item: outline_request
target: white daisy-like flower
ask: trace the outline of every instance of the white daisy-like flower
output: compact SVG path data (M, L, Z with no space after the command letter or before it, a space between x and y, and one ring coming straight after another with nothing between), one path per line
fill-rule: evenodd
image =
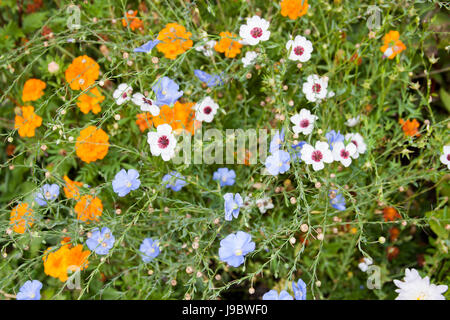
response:
M324 167L324 163L333 163L333 155L331 151L327 142L317 141L314 147L308 144L303 145L301 152L301 159L307 164L312 164L314 171L322 170Z
M247 18L247 24L241 25L239 34L245 43L249 45L255 45L262 41L267 41L270 36L270 32L268 30L270 23L256 15L251 18Z
M118 105L121 105L127 101L131 99L131 95L133 90L132 87L125 83L123 83L118 86L118 88L114 91L113 96L113 97Z
M369 266L373 264L373 263L372 259L364 257L362 262L358 264L358 268L363 272L366 272L368 270Z
M214 101L211 97L207 96L194 106L195 112L195 116L196 120L200 121L204 121L210 123L214 118L215 114L216 114L219 107L220 106L216 103Z
M295 134L302 133L306 135L307 135L311 134L314 127L314 123L317 119L318 117L312 114L309 110L305 109L301 109L299 114L294 114L294 115L290 117L290 120L294 125L292 129Z
M289 40L286 44L286 49L288 50L289 54L289 55L288 59L294 61L306 62L307 61L311 58L311 52L313 51L313 47L311 42L304 37L302 36L296 36L294 40Z
M266 197L259 199L255 202L261 214L263 214L268 210L274 208L274 206L271 198L269 197Z
M146 98L143 94L139 93L136 93L132 95L132 102L139 106L141 111L145 112L149 112L154 116L158 116L160 112L160 110L158 106L156 106L155 102L151 99Z
M449 170L450 168L450 145L446 145L448 146L444 146L443 150L443 154L440 156L440 160L445 166L446 164Z
M307 77L307 81L303 85L302 90L306 97L307 101L313 102L320 101L327 97L328 77L320 77L317 75L311 75Z
M349 141L355 145L356 147L356 152L351 155L351 156L353 159L357 159L358 158L360 154L364 154L366 151L367 147L362 136L358 133L355 134L351 133L350 133L345 135L345 140Z
M396 298L396 300L445 300L443 293L447 291L448 287L447 285L439 285L431 284L428 276L422 278L416 269L410 269L406 268L405 271L405 276L402 281L398 280L393 280L394 283L399 289L394 290L399 294Z
M360 116L358 115L359 116L348 119L345 123L345 125L349 127L353 127L357 125L358 123L359 125L360 120Z
M175 154L175 149L177 142L173 133L172 132L172 127L167 124L163 124L158 126L156 132L149 132L147 141L150 146L151 153L155 156L161 156L164 161L170 160Z
M248 51L245 56L245 57L242 58L242 62L245 68L246 67L252 65L253 65L258 56L258 54L254 51Z
M337 161L342 162L340 163L346 167L347 167L351 164L352 160L351 156L357 151L356 145L353 143L349 143L346 147L343 142L338 142L334 144L333 149L332 151L334 160Z
M201 52L207 57L209 57L213 55L214 54L214 50L213 49L216 43L216 41L214 40L210 40L208 41L202 45L199 45L195 47L195 50L199 52Z

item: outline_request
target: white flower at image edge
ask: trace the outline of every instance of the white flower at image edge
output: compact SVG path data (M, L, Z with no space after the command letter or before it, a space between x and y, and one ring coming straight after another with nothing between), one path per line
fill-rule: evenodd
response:
M160 112L160 110L158 106L156 106L155 102L151 99L146 98L143 94L139 93L136 93L132 95L132 102L139 106L141 111L145 112L149 112L154 116L158 116Z
M446 145L448 146L444 146L443 150L443 154L440 156L440 160L445 166L446 164L449 170L450 168L450 145Z
M155 156L161 156L164 161L170 160L175 154L175 148L177 143L175 137L172 132L172 127L167 124L163 124L158 126L156 132L149 132L147 141L150 146L151 153Z
M131 95L133 90L131 86L130 86L127 84L123 83L118 86L118 88L114 91L113 96L113 97L118 105L122 105L125 102L131 99Z
M442 294L447 291L448 287L447 285L439 285L431 284L428 276L421 278L417 270L406 268L405 271L405 276L403 281L397 280L393 280L395 285L400 289L394 290L399 294L396 300L445 300L445 298Z
M249 45L255 45L262 41L267 41L270 36L270 32L268 30L270 23L264 19L263 19L258 16L254 16L251 18L247 18L247 24L241 25L239 34L245 43Z
M307 81L303 85L302 91L305 95L307 100L311 102L321 101L323 99L327 97L328 77L320 77L317 75L311 75L307 77Z
M207 96L194 106L196 120L211 123L214 118L215 114L216 114L219 107L220 106L216 103L214 101L211 97Z
M288 59L294 61L306 62L307 61L311 58L311 52L313 51L313 47L311 42L304 37L302 36L296 36L294 40L289 40L286 44L286 49L288 50L289 54L289 55Z

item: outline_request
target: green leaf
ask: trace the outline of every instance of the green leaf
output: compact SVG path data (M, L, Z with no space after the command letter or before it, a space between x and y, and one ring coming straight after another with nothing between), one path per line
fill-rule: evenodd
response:
M448 112L450 113L450 94L448 94L444 88L441 88L439 92L440 94L441 102L442 100L443 104L447 111Z
M446 225L447 225L450 219L450 213L448 213L448 208L447 206L442 209L437 211L430 211L425 214L428 219L429 217L429 223L431 228L440 238L447 239L449 235L449 231L446 229Z

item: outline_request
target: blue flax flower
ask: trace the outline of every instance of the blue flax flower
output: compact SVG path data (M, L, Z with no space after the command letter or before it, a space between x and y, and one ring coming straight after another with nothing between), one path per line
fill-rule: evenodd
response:
M227 221L231 221L233 217L237 218L239 214L240 208L243 204L243 200L239 193L235 193L234 198L232 193L226 193L223 197L225 201L224 204L225 216L225 220Z
M213 180L215 181L219 181L221 187L226 186L230 186L234 184L235 182L236 175L234 170L230 170L227 168L219 168L213 175Z
M107 255L110 249L114 246L115 238L111 231L108 227L103 227L100 232L99 228L92 229L92 235L87 239L86 244L89 249L100 255Z
M149 41L143 45L139 47L134 49L133 51L136 52L150 53L150 52L157 44L161 42L162 41L156 40L151 40Z
M291 161L295 161L296 160L299 162L301 162L301 150L304 144L306 144L306 142L304 141L302 141L297 144L293 144L291 147Z
M282 290L279 295L278 292L275 290L271 290L269 291L263 295L262 299L265 300L294 300L294 299L287 291L283 290Z
M44 206L47 205L47 201L52 201L56 199L59 195L60 187L56 184L46 184L41 188L40 188L38 193L35 194L35 199L34 199L40 206Z
M196 69L195 68L194 73L196 76L200 81L205 82L208 87L212 87L225 84L223 82L223 81L219 75L212 75L198 69Z
M293 290L294 292L294 296L296 300L306 300L306 286L305 282L301 279L300 278L296 284L294 280L292 283Z
M250 252L254 251L255 247L255 243L251 241L251 235L242 231L238 231L238 232L234 234L230 234L220 242L219 256L220 260L226 262L231 266L236 267L240 266L244 261L244 256Z
M133 169L129 169L128 172L125 169L121 169L115 176L114 180L112 182L113 189L115 193L117 193L120 198L128 194L130 191L138 189L141 183L139 179L139 174L137 170Z
M284 141L285 134L284 127L281 131L281 134L278 130L274 135L270 143L269 152L272 153L273 153L279 150L282 142Z
M147 263L151 261L160 254L160 252L159 241L155 240L155 241L151 238L145 238L140 246L139 250L141 254L141 256L144 262Z
M36 280L27 280L22 286L19 290L19 292L17 295L17 300L40 300L41 296L40 291L42 287L42 283L40 281Z
M183 95L183 91L179 91L179 86L176 82L171 79L167 77L162 77L152 88L156 95L156 104L159 106L168 105L172 105Z
M340 211L342 211L346 210L346 202L344 196L337 190L330 190L329 194L330 202L331 206L336 209Z
M281 173L281 174L286 172L290 167L290 156L288 152L282 150L278 150L272 154L266 159L265 164L267 170L270 174L275 176Z
M344 142L345 137L338 131L336 134L335 130L332 130L325 135L327 139L331 150L333 150L333 147L336 143L340 142Z
M171 172L165 175L162 179L163 182L166 182L166 188L170 188L174 191L177 192L181 190L187 183L184 176L183 176L179 173L175 171L171 171Z

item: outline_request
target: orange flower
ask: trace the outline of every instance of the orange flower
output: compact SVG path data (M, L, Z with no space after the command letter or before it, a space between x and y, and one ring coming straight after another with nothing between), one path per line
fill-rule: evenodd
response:
M220 34L221 38L220 41L215 44L214 49L218 52L224 53L226 57L231 58L233 58L242 51L240 49L243 45L239 42L232 39L238 37L234 34L229 32L221 32Z
M394 221L401 218L401 216L395 208L391 207L385 207L383 210L383 216L385 221Z
M78 57L74 59L65 72L65 76L66 80L70 85L71 89L76 90L85 90L89 87L94 84L95 80L97 80L99 76L99 65L91 58L85 55Z
M420 127L420 123L415 119L412 120L412 121L408 119L406 122L402 119L401 120L400 118L399 123L402 127L402 129L404 132L406 136L410 136L412 137L416 136L420 136L418 128Z
M96 128L95 126L90 126L80 131L80 135L77 139L75 146L77 156L82 160L87 163L89 163L104 158L108 152L109 146L109 138L105 131L100 128Z
M281 15L287 17L285 16L289 16L290 19L294 20L306 14L308 9L308 1L306 0L282 0L280 4L281 6Z
M46 87L46 83L38 79L30 79L25 82L22 94L22 100L23 102L28 101L34 101L39 99L44 93L43 91Z
M152 125L152 117L151 113L147 112L143 113L137 114L137 118L136 123L139 127L140 131L143 132L147 129L149 129Z
M90 251L89 250L83 251L83 245L79 244L71 249L67 258L68 265L68 269L72 271L83 270L87 268L88 266L88 256L90 255Z
M64 192L67 198L72 199L78 200L80 197L79 187L80 187L84 184L81 182L73 181L69 178L67 176L63 176L64 181L65 179L66 185L63 189L64 189Z
M178 55L183 53L193 46L193 42L190 38L192 35L192 33L186 32L186 28L176 23L168 23L165 28L160 31L157 37L157 40L161 41L156 47L158 51L164 53L165 57L169 59L175 59Z
M18 233L23 234L27 228L32 226L34 221L33 216L33 211L27 203L20 203L10 212L10 225L12 225L14 231Z
M125 28L128 24L126 20L131 21L130 26L131 30L133 31L136 29L143 29L143 21L136 17L138 11L129 10L126 14L126 18L128 19L122 19L122 24Z
M393 227L389 229L390 239L391 241L395 241L397 240L400 233L400 230L398 228L394 227Z
M192 102L182 103L177 101L172 108L166 105L162 106L160 110L160 115L151 117L153 125L156 127L162 124L169 124L172 128L175 133L180 133L184 130L192 134L194 134L195 129L199 128L201 126L201 122L195 120L195 111L191 108L196 104Z
M90 195L83 195L76 205L74 209L77 214L77 219L86 222L87 220L92 221L98 221L98 217L102 216L103 206L101 201L98 197L94 197Z
M394 246L390 246L386 248L387 253L387 257L389 261L396 258L400 252L399 248Z
M46 250L43 256L44 266L44 273L50 276L58 279L63 282L67 281L68 277L68 271L74 271L86 269L88 265L88 261L87 259L90 253L90 250L83 251L82 245L80 244L72 248L70 244L66 244L54 252L49 252L51 251L51 247Z
M19 135L22 137L31 137L35 136L35 129L41 126L42 122L42 118L34 113L34 106L22 106L21 109L21 115L15 115L15 129L18 129Z
M100 113L101 109L99 103L101 103L105 98L100 92L96 86L88 92L83 94L78 98L77 105L84 114L87 114L91 109L94 114Z
M389 33L388 33L383 37L384 45L380 47L380 49L383 53L383 57L387 57L388 59L392 59L398 54L404 50L406 49L406 47L400 39L399 41L400 35L398 31L389 31Z

